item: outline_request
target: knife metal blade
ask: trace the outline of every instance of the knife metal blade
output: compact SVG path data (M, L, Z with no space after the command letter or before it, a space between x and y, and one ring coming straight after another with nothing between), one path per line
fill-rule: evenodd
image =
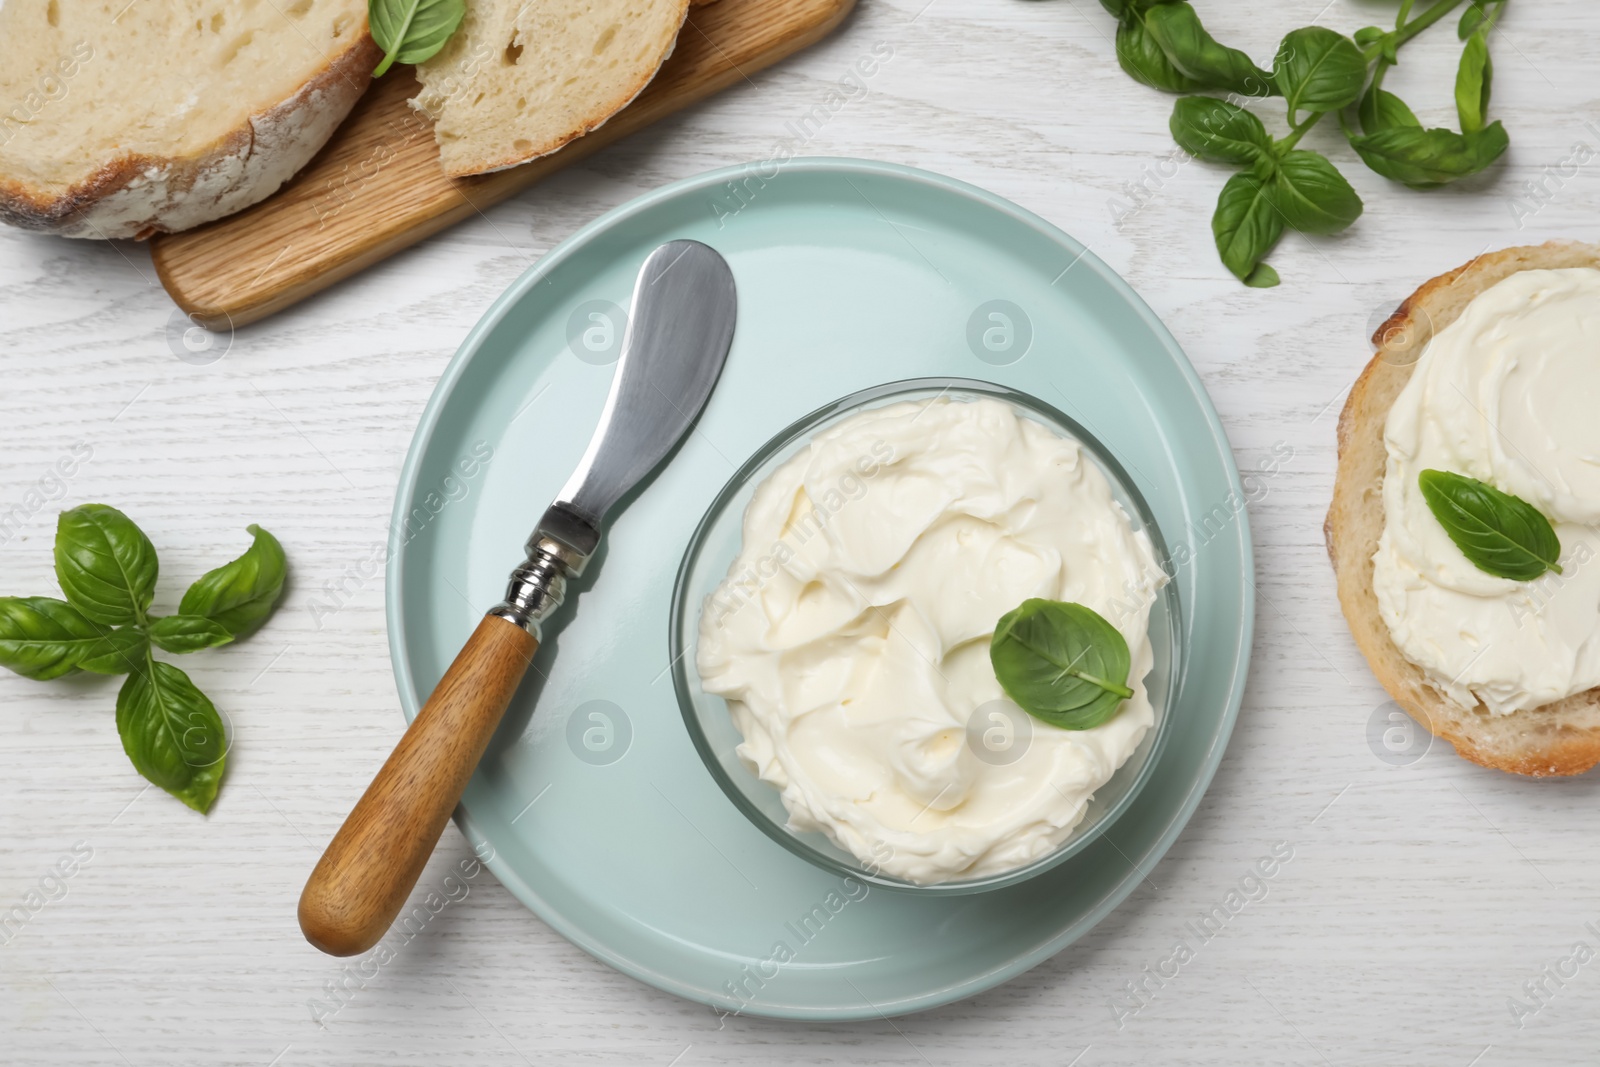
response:
M606 517L613 507L675 447L703 410L727 358L736 322L737 292L731 271L720 253L699 242L678 239L658 247L644 262L635 285L620 358L600 421L580 462L529 538L526 561L513 572L505 600L490 611L533 632L564 597L566 578L580 575L600 543Z

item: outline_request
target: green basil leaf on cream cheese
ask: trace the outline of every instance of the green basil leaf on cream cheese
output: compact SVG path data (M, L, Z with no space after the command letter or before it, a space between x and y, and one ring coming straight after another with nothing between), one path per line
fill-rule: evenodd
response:
M1084 605L1033 598L1001 618L991 638L991 660L996 676L1008 696L1028 713L1045 722L1064 729L1087 730L1110 720L1133 691L1127 685L1131 661L1129 646L1121 633L1099 614Z
M1475 567L1492 575L1517 581L1532 581L1549 570L1560 574L1560 542L1549 521L1526 501L1472 478L1451 472L1428 469L1419 474L1419 485L1426 503L1449 537Z

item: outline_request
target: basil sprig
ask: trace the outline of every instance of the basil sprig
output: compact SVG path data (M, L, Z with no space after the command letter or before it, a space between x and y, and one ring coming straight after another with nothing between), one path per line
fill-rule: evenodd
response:
M1082 604L1036 599L1030 599L1000 619L991 639L991 662L1002 688L1014 702L1034 717L1062 729L1083 730L1099 726L1114 716L1123 701L1134 694L1127 684L1131 661L1128 644L1119 631L1097 613Z
M1323 154L1297 148L1304 135L1328 114L1334 114L1357 157L1378 174L1418 190L1436 187L1485 170L1504 153L1510 141L1501 123L1487 120L1492 70L1487 42L1506 0L1436 0L1413 19L1414 0L1402 0L1393 30L1367 26L1349 37L1317 25L1294 30L1282 37L1270 73L1255 66L1246 54L1217 42L1204 28L1193 5L1183 0L1100 0L1118 20L1116 56L1124 71L1142 83L1171 93L1227 92L1229 100L1187 95L1176 103L1170 125L1179 147L1202 159L1239 168L1223 187L1211 225L1220 258L1230 272L1253 287L1278 285L1278 274L1264 261L1287 228L1310 235L1340 233L1362 215L1363 202L1333 163ZM1462 131L1423 128L1407 104L1381 87L1387 70L1398 63L1399 48L1466 1L1469 5L1458 30L1465 44L1454 93ZM1241 106L1242 98L1283 97L1288 132L1278 139Z
M83 671L107 675L128 674L116 701L117 728L127 755L141 775L198 811L206 812L214 801L226 764L227 740L223 720L213 704L178 667L153 659L153 648L182 654L227 644L261 626L281 596L287 569L283 551L275 537L256 526L248 527L255 540L242 556L204 575L186 592L178 615L158 617L149 614L159 567L154 548L143 532L122 512L102 504L86 504L60 514L55 543L56 570L65 600L46 597L0 597L0 665L31 679L48 680Z
M1462 132L1442 128L1424 128L1406 103L1381 87L1387 70L1397 63L1392 34L1380 36L1375 42L1380 51L1371 81L1358 110L1360 134L1341 116L1341 124L1349 142L1368 167L1385 177L1416 189L1433 189L1484 170L1506 151L1510 139L1501 123L1486 121L1492 77L1488 40L1505 2L1480 4L1474 0L1462 17L1462 37L1466 43L1458 67L1454 94Z
M396 62L415 64L423 62L438 53L458 28L466 12L466 0L368 0L369 28L374 40L385 54L372 76L380 77Z
M1561 574L1559 540L1550 522L1528 502L1478 480L1451 472L1429 469L1419 475L1419 487L1428 506L1449 537L1473 565L1494 576L1519 581L1532 581L1548 571Z

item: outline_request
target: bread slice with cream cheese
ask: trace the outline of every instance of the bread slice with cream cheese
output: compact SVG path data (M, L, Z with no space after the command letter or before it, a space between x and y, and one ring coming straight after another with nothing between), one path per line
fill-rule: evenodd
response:
M1378 350L1351 390L1338 425L1338 473L1323 533L1336 574L1339 601L1357 644L1390 697L1433 734L1451 742L1461 756L1485 766L1532 776L1581 774L1600 761L1600 689L1590 689L1533 709L1494 716L1483 705L1464 709L1428 683L1421 668L1407 660L1392 640L1374 592L1374 555L1386 523L1382 486L1388 457L1384 437L1388 412L1411 376L1415 363L1433 335L1455 321L1474 298L1510 275L1523 270L1580 267L1600 268L1600 245L1562 242L1492 252L1424 284L1396 310L1372 338Z

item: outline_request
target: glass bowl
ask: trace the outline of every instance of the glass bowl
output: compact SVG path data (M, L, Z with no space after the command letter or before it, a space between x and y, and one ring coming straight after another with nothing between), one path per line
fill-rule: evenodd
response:
M964 894L1011 886L1057 866L1084 848L1128 808L1150 776L1169 732L1169 708L1180 673L1180 631L1176 583L1167 581L1152 604L1149 621L1154 666L1144 680L1154 712L1154 724L1125 763L1093 797L1081 822L1055 850L1021 867L975 879L916 885L868 867L821 832L798 833L787 828L788 814L777 790L763 781L736 754L742 738L723 699L702 690L695 655L703 604L723 579L741 547L743 516L757 486L822 430L865 409L903 401L944 397L959 400L994 398L1080 444L1104 475L1135 529L1148 533L1158 565L1173 575L1165 543L1142 496L1111 452L1072 418L1036 398L996 384L962 378L920 378L885 384L856 392L817 409L782 430L744 463L714 500L693 535L680 568L673 594L669 636L674 688L689 733L708 770L732 802L762 831L794 854L830 872L893 890L922 894Z

